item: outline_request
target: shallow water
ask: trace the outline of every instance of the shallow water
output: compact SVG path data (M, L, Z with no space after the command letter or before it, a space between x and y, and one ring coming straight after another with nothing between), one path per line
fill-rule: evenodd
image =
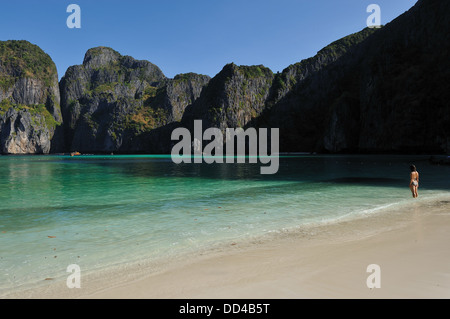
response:
M77 264L87 272L115 265L194 252L222 243L227 243L311 224L375 213L393 205L405 205L413 200L409 188L409 164L414 162L420 173L420 198L431 198L448 192L450 188L450 167L429 165L426 156L407 157L401 156L302 156L281 158L279 172L275 175L260 175L260 164L192 164L174 165L169 156L88 156L76 157L54 156L0 156L0 295L18 288L40 284L47 278L59 278L67 276L66 269L69 264Z

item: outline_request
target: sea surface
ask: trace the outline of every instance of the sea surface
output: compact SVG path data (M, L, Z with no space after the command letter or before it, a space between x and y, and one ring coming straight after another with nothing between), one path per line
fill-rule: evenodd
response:
M413 201L409 186L409 165L414 162L420 174L419 200L448 195L450 188L450 167L430 165L428 161L429 156L347 156L298 155L281 157L279 172L274 175L260 175L261 164L174 164L169 156L0 156L0 295L41 284L47 280L68 277L67 266L75 263L84 271L89 272L129 263L194 253L222 244L231 245L240 241L317 224L375 214L389 207L405 205Z

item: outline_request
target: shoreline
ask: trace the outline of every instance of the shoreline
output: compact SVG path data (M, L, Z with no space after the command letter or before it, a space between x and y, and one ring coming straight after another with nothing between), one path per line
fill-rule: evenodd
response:
M68 289L63 281L50 283L46 286L10 294L2 298L62 298L125 299L129 298L160 299L184 298L191 299L215 298L249 299L262 298L266 299L303 298L450 298L450 249L446 244L450 239L450 196L444 195L436 198L413 201L408 206L390 207L380 212L325 224L305 227L236 243L207 251L199 252L194 256L180 256L161 263L149 261L135 265L127 265L110 270L82 276L82 289ZM378 264L381 268L381 289L369 289L366 284L367 276L367 265Z

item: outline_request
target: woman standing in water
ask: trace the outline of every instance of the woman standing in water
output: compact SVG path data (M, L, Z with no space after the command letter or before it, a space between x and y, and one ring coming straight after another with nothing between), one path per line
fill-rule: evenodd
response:
M410 168L411 171L410 176L410 188L412 192L413 198L417 198L418 196L419 178L419 173L418 173L416 168L415 165L411 165Z

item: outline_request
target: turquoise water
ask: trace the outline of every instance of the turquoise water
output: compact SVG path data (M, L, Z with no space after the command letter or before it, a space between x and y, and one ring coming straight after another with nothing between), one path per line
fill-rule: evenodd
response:
M281 157L278 175L260 175L260 164L190 164L174 165L169 156L0 156L0 294L10 292L15 289L44 282L46 278L59 278L67 276L66 269L69 264L78 264L83 271L93 271L111 266L194 252L224 243L229 244L241 240L317 223L377 212L392 205L402 205L412 200L409 188L409 164L414 162L421 174L420 198L428 198L449 192L450 186L450 167L428 165L427 157L377 156L311 156Z

